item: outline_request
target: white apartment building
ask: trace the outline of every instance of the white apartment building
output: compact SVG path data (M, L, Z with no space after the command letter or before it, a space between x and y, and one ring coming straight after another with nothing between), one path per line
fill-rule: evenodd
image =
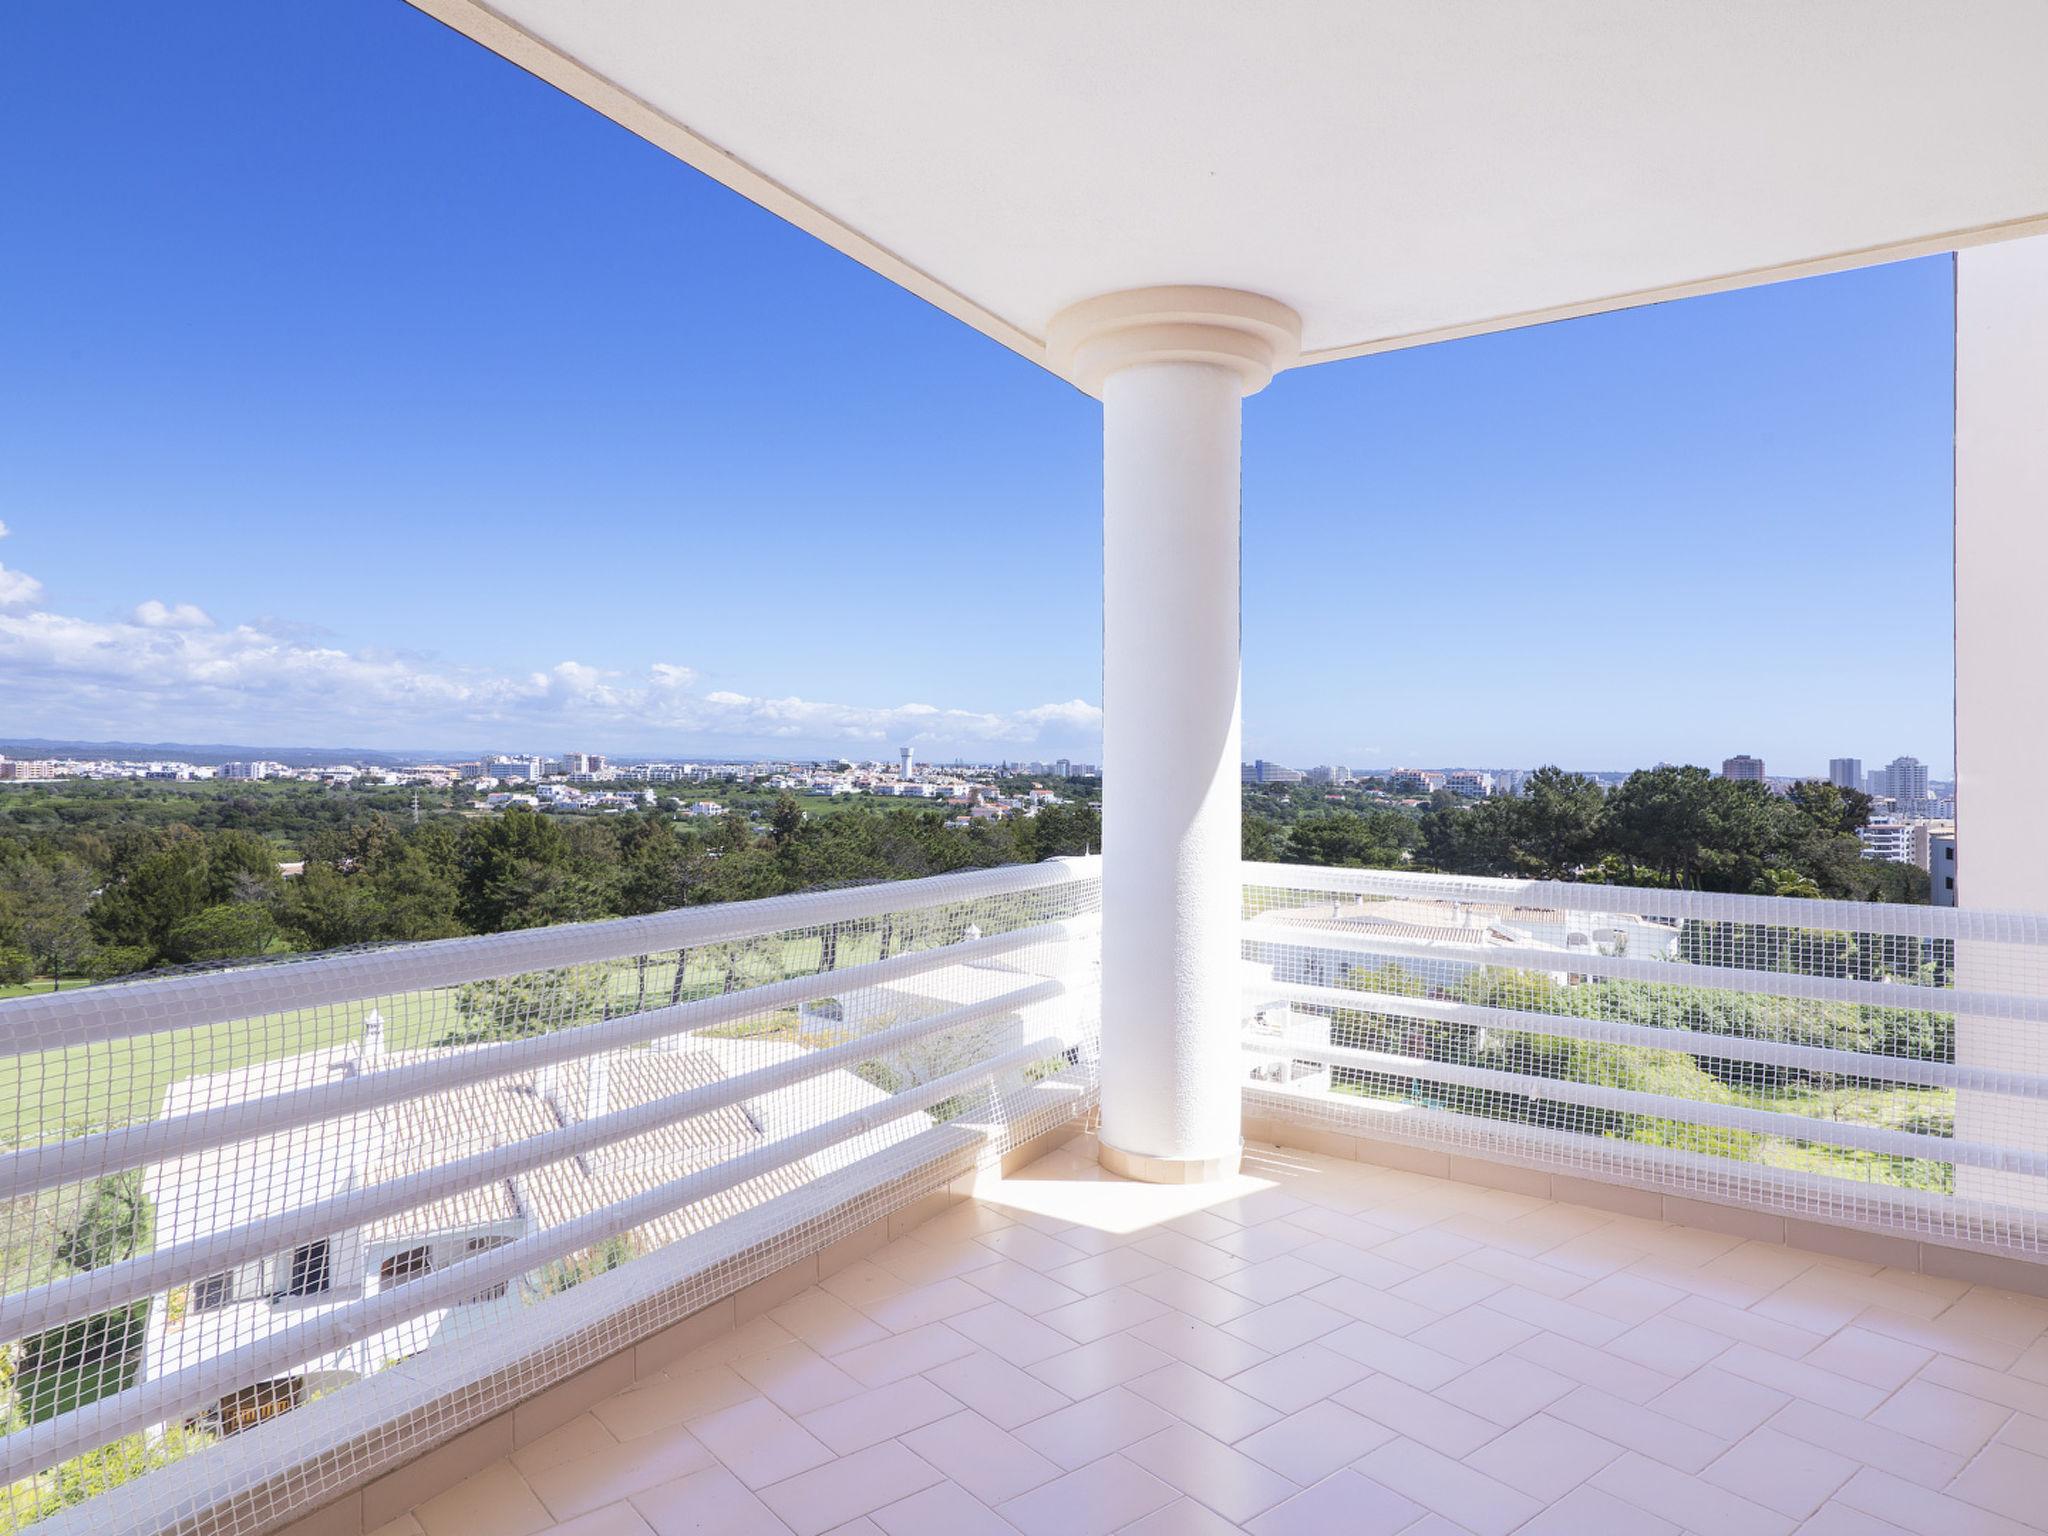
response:
M1906 864L1915 863L1913 825L1902 821L1878 821L1859 829L1858 836L1863 846L1863 856L1866 860Z
M1860 759L1851 757L1830 758L1828 774L1828 781L1838 789L1861 790L1863 786L1863 767Z

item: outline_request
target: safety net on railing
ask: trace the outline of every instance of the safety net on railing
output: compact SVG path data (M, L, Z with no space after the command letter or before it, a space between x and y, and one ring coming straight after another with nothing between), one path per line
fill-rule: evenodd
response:
M0 1225L0 1355L8 1371L0 1530L46 1521L112 1536L174 1527L207 1504L211 1529L251 1531L303 1509L865 1225L1085 1107L1095 1078L1094 963L1099 880L1092 861L1070 860L651 916L233 968L0 1002Z
M1251 1110L1346 1134L1367 1135L2001 1252L2048 1254L2048 917L1918 907L1250 864L1244 871L1244 1039Z

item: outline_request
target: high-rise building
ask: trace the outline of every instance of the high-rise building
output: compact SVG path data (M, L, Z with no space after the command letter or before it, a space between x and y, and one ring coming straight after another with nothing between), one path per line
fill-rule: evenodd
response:
M1928 798L1929 772L1926 766L1913 756L1900 756L1872 776L1872 793L1891 796L1902 810L1912 809Z
M1829 782L1837 788L1859 790L1863 788L1863 772L1861 759L1845 757L1830 759L1828 775Z
M907 782L915 777L915 765L914 750L911 746L905 745L899 749L900 767L900 777Z
M1913 863L1913 831L1910 824L1894 821L1876 821L1858 830L1858 837L1862 844L1862 857L1867 860L1906 864Z
M1929 870L1931 887L1931 901L1934 906L1956 906L1956 838L1952 827L1947 833L1933 836L1930 840Z
M1724 779L1745 781L1762 782L1765 777L1765 765L1763 759L1743 754L1739 754L1723 761L1721 775Z
M1241 780L1246 783L1287 783L1302 782L1306 777L1301 771L1289 768L1264 760L1257 760L1248 764L1241 764Z

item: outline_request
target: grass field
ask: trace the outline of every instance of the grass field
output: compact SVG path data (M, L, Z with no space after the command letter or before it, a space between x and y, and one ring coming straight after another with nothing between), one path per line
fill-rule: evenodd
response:
M458 987L387 996L56 1051L0 1056L0 1146L20 1146L152 1118L161 1112L165 1090L176 1081L339 1046L361 1039L363 1017L373 1008L383 1015L387 1049L428 1048L464 1022L457 1008ZM730 979L735 990L818 971L823 963L823 939L812 934L767 938L692 952L682 988L685 999L721 993ZM607 966L614 1013L665 1005L674 990L674 958L651 957L644 967L629 960ZM871 962L880 955L880 935L872 930L842 933L835 958L838 969ZM0 1039L6 1039L8 1020L0 1009Z

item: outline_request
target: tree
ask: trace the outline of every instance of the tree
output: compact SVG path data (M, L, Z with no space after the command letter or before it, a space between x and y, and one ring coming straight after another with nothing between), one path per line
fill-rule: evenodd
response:
M27 953L34 968L52 977L53 991L65 973L79 971L92 947L92 933L86 915L92 901L92 880L89 872L75 859L61 855L15 862L0 870L0 886L12 919L13 943Z
M1401 865L1407 848L1416 840L1415 822L1398 812L1378 811L1363 813L1340 811L1306 817L1295 824L1288 835L1288 854L1290 861L1309 865L1388 868Z
M536 897L548 891L569 861L569 843L559 825L528 810L514 809L468 826L460 855L460 917L473 932L490 933L536 925L547 918L534 910Z
M1593 779L1548 765L1535 770L1524 783L1520 796L1507 802L1513 831L1514 859L1521 872L1542 878L1569 880L1598 856L1605 795Z
M176 922L165 936L162 947L164 957L178 964L236 959L263 954L277 936L277 924L269 908L257 902L231 901L214 904Z
M98 1179L73 1223L63 1232L55 1249L56 1257L76 1271L83 1272L107 1266L149 1248L153 1242L153 1207L143 1187L141 1171L130 1170Z

